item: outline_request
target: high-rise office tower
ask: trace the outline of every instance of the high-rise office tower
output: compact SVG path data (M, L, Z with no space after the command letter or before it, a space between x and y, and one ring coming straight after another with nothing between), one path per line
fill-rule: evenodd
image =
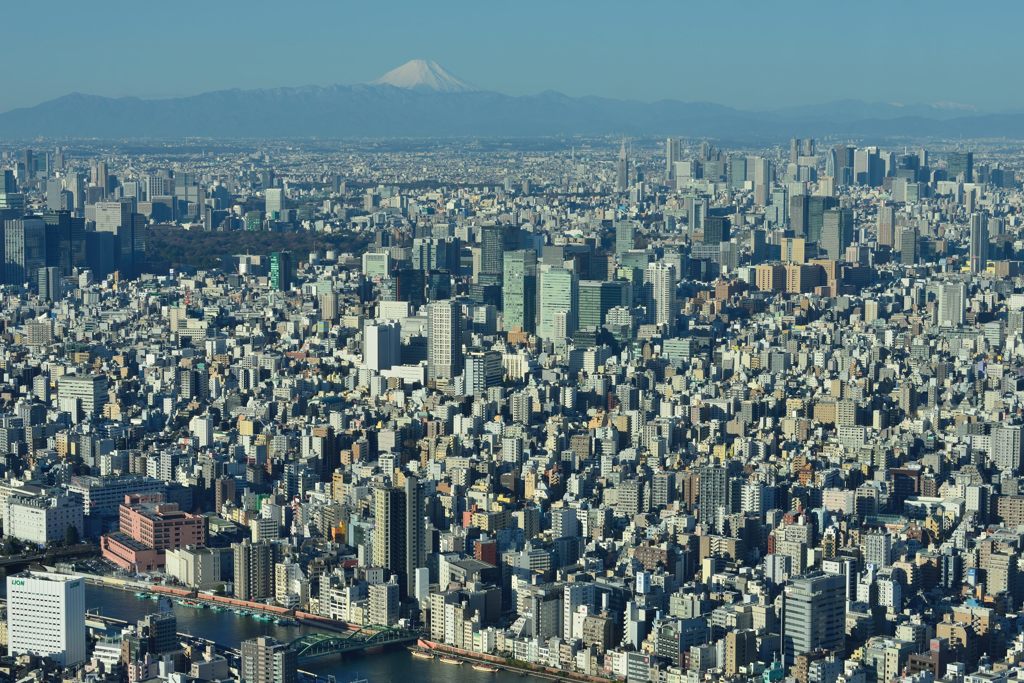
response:
M938 324L957 326L963 325L965 318L966 288L963 282L947 282L940 285L938 301Z
M574 333L578 303L578 285L575 273L564 268L547 266L540 271L540 292L538 336L545 339L563 339Z
M283 214L286 208L286 200L283 188L269 188L265 190L265 212L268 217L273 218L280 218Z
M15 173L13 170L5 169L0 177L0 194L12 194L18 192L18 185Z
M653 315L654 324L667 326L670 333L674 328L677 309L676 300L676 272L674 266L663 262L649 264L644 273L644 285Z
M63 666L70 666L84 661L87 656L85 618L85 581L79 576L30 571L8 576L7 581L7 626L8 652L13 655L28 653L51 658Z
M295 279L295 265L290 251L281 251L277 252L273 252L270 257L270 272L269 276L271 289L278 291L286 291L290 289Z
M746 156L731 156L729 160L728 172L730 189L742 189L748 177L747 160Z
M788 212L789 225L796 237L807 237L808 231L809 196L805 194L796 194L789 197Z
M428 367L428 380L451 380L463 372L462 324L461 307L455 300L432 301L427 307Z
M699 471L699 520L706 530L718 529L718 510L725 509L728 504L728 473L726 469L719 466L712 465L701 467Z
M364 337L363 358L365 366L369 369L376 371L388 369L401 363L401 325L396 321L376 323L367 323L364 327Z
M62 294L60 270L56 267L50 266L37 269L37 288L40 298L48 301L52 301L60 299Z
M613 281L583 280L578 283L578 303L577 324L579 329L598 329L604 324L608 311L615 306L627 306L631 305L630 286L628 282L619 280Z
M504 330L508 331L518 329L527 332L534 332L536 328L537 298L537 262L536 253L532 250L517 250L504 253L503 292L502 290Z
M617 162L616 171L616 179L615 188L617 192L625 192L629 186L629 163L626 142L623 138L621 145Z
M615 222L615 247L616 253L621 260L622 255L635 248L636 240L635 238L636 226L634 222L629 220L620 220Z
M71 209L80 217L84 209L85 203L86 184L84 176L80 173L76 172L70 172L65 177L64 182L64 186L66 190L72 193L72 205Z
M665 148L665 161L666 165L665 174L666 181L672 181L675 177L675 170L674 163L681 160L681 149L679 140L670 137L666 139Z
M877 222L877 241L880 246L887 246L891 248L895 246L895 233L896 217L895 206L890 203L879 204Z
M321 320L332 322L336 321L338 317L338 299L337 294L333 291L328 291L319 295L318 300Z
M729 219L721 216L708 216L704 219L703 244L716 244L729 241L731 234L731 224Z
M3 281L5 284L21 286L29 282L32 286L36 286L37 270L45 266L45 222L39 218L23 218L4 221Z
M947 176L954 180L958 179L967 183L973 182L973 152L951 152L947 157Z
M130 200L98 202L95 205L95 222L97 231L118 234L122 228L130 225L134 202Z
M269 636L261 636L256 638L246 640L241 643L240 650L241 665L239 675L241 683L294 683L297 679L297 653L286 643L282 643Z
M974 213L970 219L970 232L969 257L970 269L972 273L981 273L987 268L988 262L989 240L987 216L983 213Z
M838 206L838 201L835 197L815 195L807 198L807 205L805 229L804 236L808 243L820 244L825 212Z
M506 245L505 226L490 225L482 227L480 235L480 265L477 280L480 284L501 284L504 266L504 256Z
M785 665L792 664L798 655L810 653L820 649L842 654L845 643L845 582L842 576L817 572L793 579L785 588L783 594L782 637L782 647Z
M61 179L55 179L46 180L46 207L48 211L56 211L69 210L72 208L71 203L72 202L70 193L65 190Z
M418 478L412 475L406 475L404 485L400 486L378 487L373 490L374 524L372 548L372 560L374 565L386 568L398 578L398 583L406 596L414 595L416 569L426 566L426 548L424 518L425 507L423 494Z
M48 212L43 216L43 220L46 225L45 233L47 254L46 259L47 265L56 266L62 275L71 275L74 268L84 268L87 262L86 257L86 245L85 222L84 218L72 216L69 211Z
M918 257L918 233L915 227L907 226L900 231L899 244L900 260L903 265L913 265L917 263Z
M853 243L853 232L854 226L852 210L848 209L829 209L823 213L822 230L819 246L826 253L828 258L834 260L842 260L846 247Z
M831 149L826 153L825 160L825 167L824 172L825 176L829 177L835 180L836 178L837 169L839 165L838 155L835 149Z

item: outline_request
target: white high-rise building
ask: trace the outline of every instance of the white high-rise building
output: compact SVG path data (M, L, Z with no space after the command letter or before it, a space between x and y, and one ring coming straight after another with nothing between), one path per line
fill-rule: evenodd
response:
M939 293L938 320L939 325L949 325L958 326L963 325L965 318L966 289L964 283L942 283Z
M427 308L428 352L428 380L446 379L450 380L462 373L463 366L461 307L454 300L445 300L430 303Z
M676 299L676 287L675 266L660 262L649 264L644 274L645 290L648 290L653 308L653 317L656 325L667 325L670 331L673 329L677 310Z
M272 217L279 216L285 209L285 200L284 190L280 188L268 188L265 192L265 212L268 217Z
M578 306L578 281L574 272L562 267L544 267L540 274L540 296L538 336L545 339L560 339L572 334L575 330Z
M1022 457L1022 425L997 424L992 430L990 437L990 454L997 468L1002 472L1016 473L1020 468Z
M368 369L376 371L388 369L401 363L401 325L397 322L386 322L380 323L366 324L364 328L364 364Z
M86 660L85 585L83 577L42 572L24 572L7 578L8 650L11 655L28 653L51 658L63 666L73 665Z

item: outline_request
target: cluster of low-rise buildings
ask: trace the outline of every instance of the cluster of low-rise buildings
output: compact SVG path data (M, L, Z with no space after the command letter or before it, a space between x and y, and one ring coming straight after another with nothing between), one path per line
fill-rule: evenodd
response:
M438 151L424 170L424 156L371 151L348 165L294 148L181 165L114 155L90 164L64 157L60 169L5 156L23 205L3 226L15 242L29 220L137 240L161 221L207 232L310 232L344 236L353 247L224 257L221 268L149 273L136 241L122 241L109 264L87 246L76 262L76 233L42 232L66 262L30 264L44 275L6 283L0 313L0 502L4 536L41 547L95 541L111 572L277 606L361 626L413 628L437 646L591 676L659 683L790 678L802 683L998 681L1022 678L1024 482L1021 477L1024 326L1022 157L1001 147L904 151L796 139L784 147L731 151L675 138L657 146L595 143L546 153ZM213 654L175 665L169 644L113 651L110 639L60 651L99 678L124 666L130 680L224 674ZM47 654L12 636L11 653Z

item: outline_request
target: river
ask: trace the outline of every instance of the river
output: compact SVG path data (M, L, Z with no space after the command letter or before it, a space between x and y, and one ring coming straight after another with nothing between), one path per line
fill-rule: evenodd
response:
M371 683L388 683L392 681L452 683L524 683L542 679L500 671L493 674L475 671L468 665L457 666L413 658L404 647L399 646L376 654L335 656L305 662L299 667L324 677L334 676L339 683L345 683L365 678ZM290 641L312 630L306 627L286 627L225 611L219 612L173 604L179 631L208 639L236 649L242 640L268 634L279 640ZM133 622L158 609L158 602L136 598L134 593L117 589L86 585L86 607L106 616Z

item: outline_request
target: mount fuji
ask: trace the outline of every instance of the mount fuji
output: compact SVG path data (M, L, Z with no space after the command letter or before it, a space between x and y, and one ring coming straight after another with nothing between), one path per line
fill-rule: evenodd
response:
M54 138L123 140L127 138L178 139L185 137L236 138L284 138L494 137L589 136L604 135L646 137L673 135L743 141L781 141L791 137L836 135L851 139L954 137L1000 137L1024 139L1024 113L985 114L958 107L931 105L910 106L846 101L762 111L748 111L711 103L668 100L645 102L588 96L576 98L552 91L518 97L481 89L457 78L434 61L414 59L366 84L219 90L190 96L159 99L119 98L73 93L33 106L0 113L0 137L11 139Z
M414 90L423 90L444 93L457 93L478 91L479 89L455 77L440 65L433 61L414 59L388 72L371 83L371 85L389 85L395 87Z

